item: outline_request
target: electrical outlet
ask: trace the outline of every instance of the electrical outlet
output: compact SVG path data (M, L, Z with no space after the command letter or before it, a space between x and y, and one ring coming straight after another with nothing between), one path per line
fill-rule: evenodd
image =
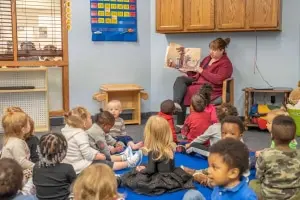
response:
M275 96L271 96L271 102L273 105L276 101L276 97Z

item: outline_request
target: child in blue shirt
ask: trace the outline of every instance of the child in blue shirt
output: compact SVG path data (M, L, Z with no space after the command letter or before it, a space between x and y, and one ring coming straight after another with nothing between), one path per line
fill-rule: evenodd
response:
M211 199L216 200L256 200L258 199L256 195L248 186L246 179L243 175L244 172L249 169L249 152L247 147L242 142L232 138L227 138L219 141L210 147L210 153L208 159L209 166L208 171L208 176L211 182L214 187L212 192ZM196 197L188 194L198 195L195 191L190 191L184 196L184 200L190 200Z

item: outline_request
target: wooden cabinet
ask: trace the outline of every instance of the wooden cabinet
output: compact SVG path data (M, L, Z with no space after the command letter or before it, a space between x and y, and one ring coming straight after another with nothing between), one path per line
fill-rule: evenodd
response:
M213 30L215 27L214 9L215 3L214 5L214 0L185 0L184 8L184 13L185 21L184 25L186 30L194 30L192 31L200 30L198 31L205 30Z
M280 14L281 8L280 0L248 0L247 3L248 22L248 28L251 29L276 29L280 24L281 12Z
M280 30L281 26L281 0L156 0L156 30L160 33L174 33L197 32L210 32L233 31L249 31L272 30Z
M216 1L217 19L217 28L220 29L245 29L246 25L246 11L245 13L246 1L244 0L234 0L236 1L230 0L218 0Z
M183 3L184 5L184 0L157 0L156 3L156 27L157 31L183 31L184 27L183 19L184 9L183 11L184 8Z

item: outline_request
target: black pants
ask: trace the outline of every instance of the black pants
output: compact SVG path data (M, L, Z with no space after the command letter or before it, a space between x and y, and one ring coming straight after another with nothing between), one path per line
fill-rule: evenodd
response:
M179 104L180 106L181 104L182 112L177 112L177 124L180 125L184 123L186 112L186 107L183 102L188 86L190 86L194 81L194 79L190 77L184 76L180 76L179 78L178 76L174 83L173 88L173 98L174 102Z

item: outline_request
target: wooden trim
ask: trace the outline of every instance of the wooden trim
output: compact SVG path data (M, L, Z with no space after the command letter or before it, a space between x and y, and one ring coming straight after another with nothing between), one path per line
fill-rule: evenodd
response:
M16 72L25 71L45 71L48 69L45 67L24 67L20 68L0 68L0 72L13 72L18 71Z
M68 32L66 22L66 17L65 0L61 0L61 7L62 31L62 40L63 58L63 62L68 64L66 64L63 68L62 71L62 75L63 93L63 108L65 112L69 111L69 87L69 65L68 46Z
M63 110L59 110L57 111L50 111L50 117L59 117L64 115L65 111Z
M18 59L18 45L17 28L17 22L16 5L16 0L12 0L11 3L11 12L12 28L12 34L13 50L13 60L17 61ZM1 67L1 63L0 65Z
M69 62L68 53L68 33L66 21L66 13L65 4L65 0L61 0L61 19L62 25L61 23L62 40L63 57L63 61L67 63Z
M15 66L43 66L47 67L60 66L64 66L68 65L68 62L62 61L0 61L0 66L14 67Z
M62 68L62 77L63 93L63 108L65 112L69 111L70 108L68 107L70 106L69 103L69 70L68 66L66 66Z
M46 92L47 90L47 88L42 88L38 89L27 89L11 90L0 90L0 93L21 93L36 92Z

